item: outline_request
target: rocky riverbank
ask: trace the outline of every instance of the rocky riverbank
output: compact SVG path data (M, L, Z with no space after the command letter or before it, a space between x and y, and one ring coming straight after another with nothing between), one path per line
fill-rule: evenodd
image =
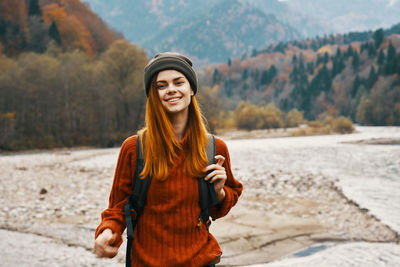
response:
M100 220L100 213L106 206L119 149L89 149L85 150L57 150L45 152L5 155L0 156L0 229L0 237L2 241L0 256L4 266L12 265L33 266L27 262L37 262L39 266L101 266L120 265L124 261L125 249L124 244L115 260L96 259L91 252L93 244L94 231ZM336 181L322 175L281 170L267 170L261 166L256 169L249 169L243 166L250 157L233 151L230 156L237 163L234 167L234 173L243 184L245 189L239 203L226 218L212 222L211 231L220 242L224 251L221 266L240 266L270 262L314 244L356 241L381 242L399 242L398 234L345 196L337 185Z

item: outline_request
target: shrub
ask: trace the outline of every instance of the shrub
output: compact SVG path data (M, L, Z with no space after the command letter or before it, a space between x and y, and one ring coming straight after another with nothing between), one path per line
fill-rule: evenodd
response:
M350 133L354 132L354 127L350 119L349 119L342 116L339 117L334 119L332 124L334 132L345 134L346 133Z
M304 119L303 116L304 112L302 110L301 112L296 109L292 109L286 114L285 119L285 127L296 127L304 123Z

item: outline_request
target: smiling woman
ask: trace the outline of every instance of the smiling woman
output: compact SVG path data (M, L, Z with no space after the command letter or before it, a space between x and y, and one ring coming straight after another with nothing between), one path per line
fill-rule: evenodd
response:
M207 181L208 192L215 192L214 204L209 210L209 215L214 219L225 216L236 203L242 191L242 184L234 178L231 170L229 154L226 144L221 139L211 136L207 131L195 95L197 91L197 79L190 60L181 54L168 52L157 55L146 65L144 78L146 93L148 97L146 107L146 126L139 133L126 139L121 148L111 192L109 206L102 214L102 221L97 229L94 251L98 257L115 257L122 242L121 235L128 223L128 237L132 223L128 216L134 217L133 241L129 237L128 250L132 244L132 249L127 252L127 266L191 266L195 267L212 266L219 262L222 251L216 239L208 230L209 223L208 216L203 217L199 202L203 202L200 184L205 184L201 179ZM143 210L129 208L133 186L138 195L148 194L142 199L145 204ZM150 183L147 193L143 190L139 191L138 180ZM211 158L207 152L213 143L208 140L215 140L215 158ZM137 195L132 195L135 203L143 201Z

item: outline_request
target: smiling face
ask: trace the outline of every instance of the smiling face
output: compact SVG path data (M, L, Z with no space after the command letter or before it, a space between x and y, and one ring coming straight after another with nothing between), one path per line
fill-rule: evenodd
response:
M191 97L194 93L191 88L190 84L188 80L182 73L175 70L165 70L159 72L156 79L156 89L157 89L159 98L162 104L164 109L167 113L169 117L170 116L185 115L185 118L188 114L188 108L191 101Z

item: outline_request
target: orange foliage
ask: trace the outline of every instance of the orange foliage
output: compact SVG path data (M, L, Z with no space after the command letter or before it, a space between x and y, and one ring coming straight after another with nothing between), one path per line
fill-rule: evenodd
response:
M59 6L58 4L50 4L43 7L43 16L45 21L51 23L49 22L55 21L59 29L62 42L63 49L80 48L84 50L91 57L94 53L93 46L94 42L90 32L84 24L72 14L68 15L64 8Z
M218 70L223 76L226 76L228 74L229 70L229 66L226 64L220 64Z
M249 60L245 60L247 61L242 61L241 64L241 68L248 68L252 66L252 62Z
M315 58L314 54L310 53L303 53L303 56L304 60L306 63L311 61L315 60Z
M354 43L350 44L350 45L354 51L357 51L355 52L360 53L361 48L360 50L360 44L358 43Z
M326 45L322 47L316 52L319 54L323 54L327 52L328 54L332 54L332 50L333 50L331 45Z
M68 14L72 14L86 27L92 38L96 37L96 39L93 39L90 43L93 50L99 52L106 50L110 44L118 38L107 26L101 19L98 15L94 13L89 9L87 5L82 4L80 0L63 0L64 8Z
M25 19L27 15L26 9L27 10L25 2L25 0L14 0L12 1L0 1L0 17L6 20L17 22L19 22L19 19L21 15L25 15Z

